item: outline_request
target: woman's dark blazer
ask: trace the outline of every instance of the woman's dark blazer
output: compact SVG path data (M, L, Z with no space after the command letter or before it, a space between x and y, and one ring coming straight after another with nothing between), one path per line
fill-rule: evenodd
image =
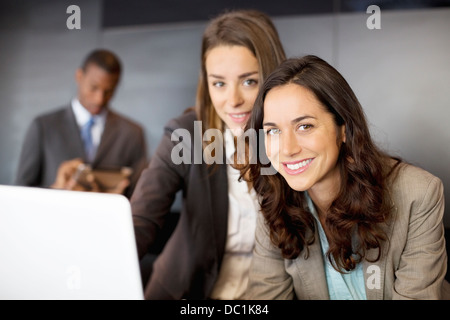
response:
M142 174L131 200L134 224L139 255L140 259L147 253L149 248L156 240L174 201L176 193L181 189L183 203L178 223L172 235L154 264L153 271L145 290L145 299L203 299L208 298L217 277L224 252L227 230L228 198L228 189L226 165L206 165L203 160L200 164L194 164L194 156L199 150L194 148L194 136L197 136L196 147L202 152L201 132L199 128L194 129L195 125L199 126L201 122L196 122L195 111L189 111L181 116L168 122L165 128L163 137L148 167ZM179 156L180 146L184 148L183 152L191 152L190 163L173 164L172 153ZM185 137L181 143L180 134Z

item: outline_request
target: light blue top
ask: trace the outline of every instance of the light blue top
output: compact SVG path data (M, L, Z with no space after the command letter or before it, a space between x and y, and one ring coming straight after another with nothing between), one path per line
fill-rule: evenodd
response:
M329 247L326 235L318 217L318 215L314 205L309 195L305 192L306 197L309 209L315 218L317 223L324 263L326 278L329 294L331 300L367 300L364 279L364 275L362 267L362 263L358 263L355 269L346 273L340 273L334 269L326 255Z

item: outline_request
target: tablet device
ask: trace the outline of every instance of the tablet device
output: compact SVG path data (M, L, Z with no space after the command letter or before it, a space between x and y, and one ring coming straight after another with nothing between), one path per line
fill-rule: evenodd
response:
M97 168L93 169L90 165L86 164L80 164L75 174L74 179L81 185L86 188L90 188L90 184L88 180L88 176L92 175L95 181L99 187L102 191L106 191L114 189L120 182L131 177L133 170L128 167L108 168Z

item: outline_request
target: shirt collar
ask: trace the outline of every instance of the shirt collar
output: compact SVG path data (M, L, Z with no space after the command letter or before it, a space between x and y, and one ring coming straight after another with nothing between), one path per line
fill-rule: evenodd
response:
M106 118L108 113L108 111L106 108L98 115L93 116L91 115L87 109L83 107L83 106L77 98L74 98L71 103L72 107L76 120L77 123L79 127L83 127L89 120L92 117L95 119L95 123L99 124L103 124L106 122Z

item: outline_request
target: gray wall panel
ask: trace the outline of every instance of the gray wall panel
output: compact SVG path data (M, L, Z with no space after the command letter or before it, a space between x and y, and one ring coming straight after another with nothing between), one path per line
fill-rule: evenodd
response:
M22 142L26 131L31 121L36 115L46 112L69 102L71 97L75 94L74 73L87 51L97 46L99 31L100 2L84 0L78 2L82 10L82 30L68 30L66 26L66 9L72 1L56 1L22 2L8 12L1 12L1 32L0 69L2 73L0 80L0 145L2 149L0 156L0 184L13 184ZM8 21L3 20L6 15Z
M21 146L26 129L33 117L68 102L75 93L74 72L87 52L96 47L105 47L116 51L124 63L124 74L118 91L112 102L113 107L143 125L146 131L150 156L161 138L164 123L194 103L198 73L201 36L205 23L191 23L102 30L100 26L101 12L101 1L77 1L82 10L82 29L70 31L65 26L67 15L64 11L71 2L46 0L38 3L29 1L16 7L7 14L0 12L0 69L2 76L0 80L0 164L0 184L12 184ZM342 72L356 92L366 112L376 141L384 148L430 171L442 179L446 188L446 198L450 199L450 175L446 165L450 158L450 133L447 123L450 118L449 73L450 63L447 57L450 50L450 9L387 11L381 13L381 30L368 30L366 26L368 15L363 13L318 15L291 17L273 17L289 57L313 53L327 60ZM446 225L450 227L450 214L447 208Z
M103 32L102 45L118 53L124 63L124 72L121 85L112 104L115 109L139 121L146 129L147 138L151 155L153 153L161 137L164 124L172 118L182 113L185 109L194 105L200 60L201 37L204 27L204 23L199 24L172 26L165 26L109 31Z
M332 15L315 15L311 16L274 18L274 22L279 32L280 37L288 57L295 57L309 54L313 54L321 57L330 63L334 61L336 44L334 40L336 31L335 26L337 22L336 16Z
M369 30L366 26L367 14L347 14L339 16L339 54L336 65L344 75L354 89L364 108L371 125L372 132L379 145L386 150L403 158L407 161L428 170L442 179L444 183L446 199L450 199L450 174L447 163L450 159L450 131L448 125L450 118L450 62L449 58L450 46L450 9L393 12L381 12L381 30ZM447 207L445 219L446 226L450 226L450 211Z

